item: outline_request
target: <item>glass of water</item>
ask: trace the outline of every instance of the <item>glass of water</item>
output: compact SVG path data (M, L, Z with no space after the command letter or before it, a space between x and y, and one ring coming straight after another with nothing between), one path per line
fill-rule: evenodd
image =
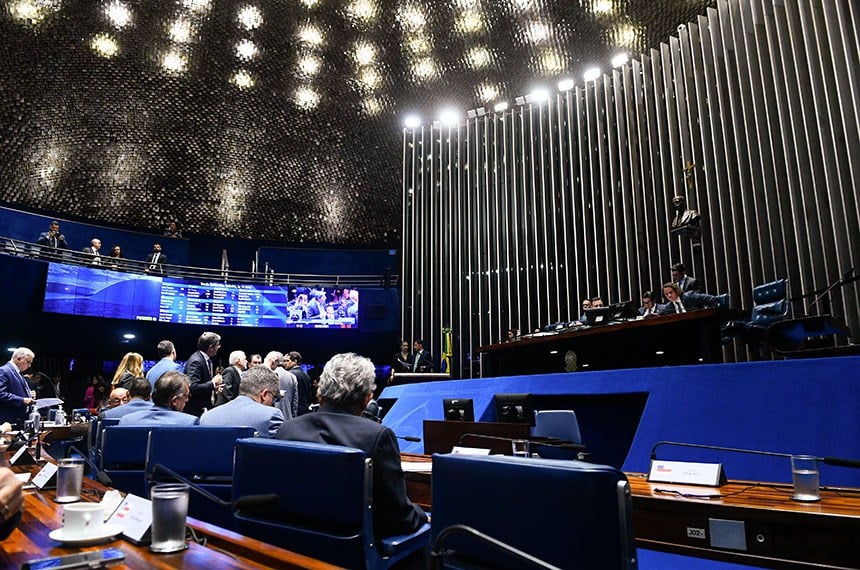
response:
M793 455L791 458L792 472L794 487L794 494L792 498L797 501L808 502L820 501L819 476L818 457L807 455Z
M187 548L186 537L186 521L189 498L189 488L186 484L171 483L155 485L151 490L152 514L151 539L150 551L160 553L175 552Z
M529 440L521 439L513 439L512 442L512 453L514 456L528 458L530 455L530 444Z
M80 458L69 458L59 460L58 464L56 496L55 501L58 503L72 503L80 500L80 496L85 462Z

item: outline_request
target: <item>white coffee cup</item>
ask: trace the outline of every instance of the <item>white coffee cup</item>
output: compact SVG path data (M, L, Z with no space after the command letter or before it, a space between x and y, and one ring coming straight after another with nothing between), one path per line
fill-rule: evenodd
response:
M64 534L76 537L82 537L97 536L103 529L104 507L101 503L76 503L63 506L63 528Z

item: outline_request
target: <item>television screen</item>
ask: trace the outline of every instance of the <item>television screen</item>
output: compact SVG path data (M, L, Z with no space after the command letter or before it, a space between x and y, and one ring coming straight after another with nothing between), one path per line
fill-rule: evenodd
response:
M534 416L534 408L532 400L532 394L528 393L511 393L509 394L495 394L494 398L497 422L506 423L522 423L534 425L535 421Z
M105 269L49 263L44 304L44 311L66 314L190 324L284 328L358 329L358 290L350 289L204 281L126 273Z
M474 421L474 408L472 399L443 399L443 407L445 419L451 421Z

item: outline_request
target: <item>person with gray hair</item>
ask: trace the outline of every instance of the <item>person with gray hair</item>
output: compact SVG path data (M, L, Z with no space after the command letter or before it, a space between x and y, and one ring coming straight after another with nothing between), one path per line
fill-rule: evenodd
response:
M279 380L275 372L265 367L258 367L248 370L243 377L239 389L238 396L233 400L204 413L200 420L200 426L253 427L257 432L259 437L270 438L274 437L285 420L280 409L273 407L274 400L280 395Z
M26 418L29 406L35 402L35 393L30 388L22 374L31 367L35 354L29 349L25 347L19 347L13 351L10 361L0 367L0 422L15 423Z
M215 406L221 406L235 399L240 394L240 383L242 378L241 373L247 369L248 362L244 351L237 350L230 353L228 361L229 365L221 374L223 382L221 391L217 392L215 396Z
M155 405L150 409L133 412L122 417L119 424L124 426L133 425L150 426L169 425L198 425L198 418L183 411L189 399L190 393L189 377L179 372L167 372L158 379L151 399Z
M369 359L352 353L334 355L325 366L319 382L318 395L321 404L318 411L284 422L277 434L278 439L347 446L362 450L372 459L373 478L374 528L378 538L414 532L429 519L423 510L409 501L401 466L400 451L395 434L390 428L360 416L372 398L375 387L375 367Z
M283 367L284 361L284 357L282 353L277 351L271 351L265 357L262 366L274 371L277 375L279 379L280 395L276 401L275 406L280 409L285 419L288 420L297 416L299 397L299 392L297 378Z

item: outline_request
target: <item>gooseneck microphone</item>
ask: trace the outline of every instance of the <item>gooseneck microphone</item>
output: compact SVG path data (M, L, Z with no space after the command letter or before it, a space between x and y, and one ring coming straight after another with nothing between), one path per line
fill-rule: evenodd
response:
M96 475L96 479L102 484L108 487L112 487L113 483L111 478L93 462L80 450L71 444L66 451L68 451L67 455L74 453L80 456L90 468L94 470Z
M156 464L153 468L152 474L154 475L159 472L163 473L175 480L187 485L196 492L211 501L224 507L237 511L241 511L264 510L276 507L279 503L281 499L279 495L272 493L268 494L250 495L240 497L234 501L226 501L218 497L161 464Z
M795 454L745 449L711 445L669 441L658 441L652 448L650 458L652 460L657 460L656 451L658 447L666 445L669 446L686 447L742 453L790 458ZM829 456L823 457L814 456L815 460L828 465L851 468L860 468L860 460L856 460Z
M421 438L420 438L413 436L400 436L396 435L395 438L400 439L410 442L422 442Z

